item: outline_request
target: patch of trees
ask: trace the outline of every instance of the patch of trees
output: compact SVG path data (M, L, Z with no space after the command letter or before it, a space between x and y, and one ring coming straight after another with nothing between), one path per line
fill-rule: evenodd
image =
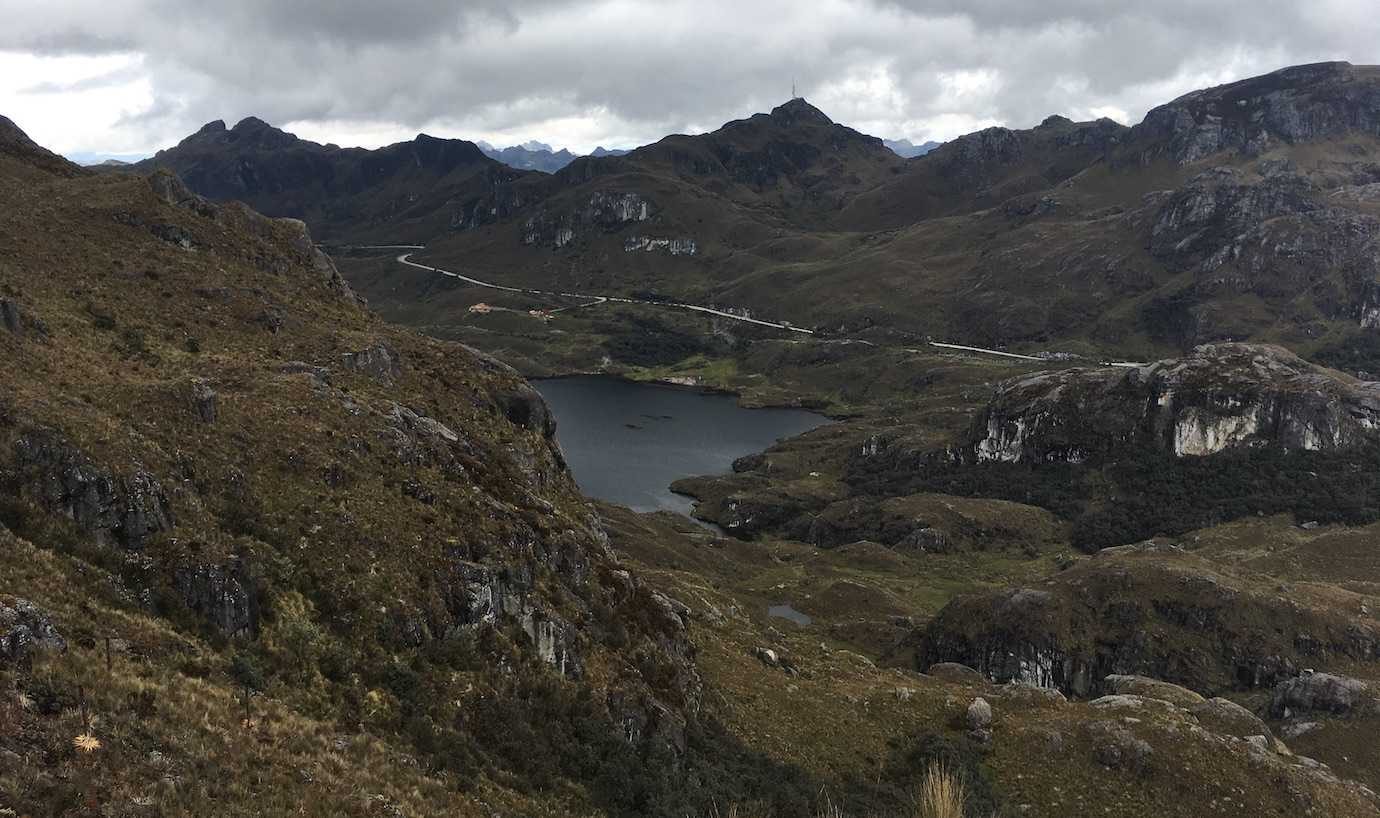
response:
M1380 373L1380 333L1372 331L1364 331L1319 348L1312 357L1317 363L1351 374L1359 372Z
M967 463L945 458L911 454L854 461L849 479L855 491L872 495L900 495L926 491L965 496L1003 499L1043 507L1073 523L1073 545L1085 551L1140 541L1155 536L1170 536L1248 516L1292 513L1297 520L1360 525L1380 520L1380 443L1345 452L1287 451L1277 448L1230 449L1210 456L1177 458L1164 452L1140 451L1121 457L1088 464Z
M607 354L616 361L637 366L652 367L673 364L695 355L713 353L718 349L710 339L678 329L656 318L632 314L621 314L619 324L599 328L610 336L603 345Z

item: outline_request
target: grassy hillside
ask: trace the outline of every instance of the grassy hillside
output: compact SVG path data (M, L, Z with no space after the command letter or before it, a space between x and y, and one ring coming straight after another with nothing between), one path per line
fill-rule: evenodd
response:
M298 764L336 764L336 780L350 779L352 765L410 765L418 793L404 797L433 810L478 799L494 784L511 803L603 802L612 812L655 811L698 796L659 780L615 793L596 771L627 771L649 753L685 754L685 729L699 705L700 686L683 620L665 600L616 565L595 518L564 470L543 402L509 369L480 354L391 327L365 310L297 222L268 220L239 205L208 205L168 176L90 176L27 147L0 156L0 232L8 240L0 265L6 371L0 414L0 521L6 540L5 604L31 603L70 649L55 656L30 653L31 621L6 619L5 708L23 729L5 733L7 802L22 814L80 813L87 805L153 798L165 812L204 812L223 797L258 815L243 747L268 741L236 728L237 698L246 694L291 747L265 751L263 783L277 809L315 800ZM82 710L103 750L100 775L67 735ZM153 750L193 783L154 797L169 773L146 759ZM318 804L373 815L367 798L341 794ZM122 644L117 667L104 671L104 637ZM35 559L44 571L13 573Z

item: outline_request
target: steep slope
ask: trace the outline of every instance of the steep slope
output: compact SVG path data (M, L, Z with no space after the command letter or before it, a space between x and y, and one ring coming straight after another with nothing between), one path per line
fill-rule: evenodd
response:
M9 118L0 115L0 160L5 161L5 173L15 177L49 174L68 177L79 175L84 172L80 167L36 144Z
M211 122L178 144L126 169L146 173L161 167L175 172L195 192L217 201L239 200L268 215L306 220L321 239L358 241L422 241L450 229L476 226L504 215L503 191L523 174L487 157L473 143L419 135L415 140L372 150L324 145L302 140L251 116L228 130L222 121ZM485 209L475 207L482 198Z
M1361 341L1374 324L1378 223L1372 194L1380 149L1374 122L1380 80L1375 69L1329 64L1285 71L1194 95L1155 111L1130 132L1115 126L1051 124L1075 144L1037 143L997 130L965 137L913 162L897 181L857 198L844 215L855 229L898 227L851 252L802 264L766 268L720 293L725 302L757 305L785 291L797 322L852 330L875 324L982 344L1068 344L1142 358L1220 340L1271 340L1373 371L1373 344ZM1254 126L1221 125L1217 111L1228 107Z
M486 775L524 789L578 776L585 788L567 797L614 811L671 809L643 790L600 788L589 782L617 779L646 753L673 760L687 754L686 726L699 707L699 683L682 610L618 566L586 502L565 472L545 404L514 372L480 354L389 327L364 309L299 221L267 219L239 204L209 204L164 172L148 177L78 172L7 129L0 164L0 346L8 363L0 377L0 524L6 561L39 559L44 572L4 568L0 675L20 693L18 712L6 692L0 803L28 814L52 814L149 791L167 770L231 764L241 742L173 738L199 729L198 698L219 718L235 718L234 689L265 699L251 708L313 731L344 730L386 755L406 754L422 777L458 776L471 794ZM208 815L223 798L243 813L258 812L247 774L179 790L184 811ZM65 731L78 712L104 748L98 774L86 775ZM95 644L110 637L122 644L119 681L98 681ZM65 639L12 637L11 607L24 613L24 632L68 634ZM128 711L141 688L168 697ZM276 791L273 803L300 801L312 790ZM328 802L347 808L345 788ZM144 759L157 748L163 768Z

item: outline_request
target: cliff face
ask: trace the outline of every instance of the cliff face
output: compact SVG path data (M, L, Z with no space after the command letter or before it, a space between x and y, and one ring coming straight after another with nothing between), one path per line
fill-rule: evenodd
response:
M1306 362L1281 348L1261 345L1219 344L1200 346L1187 357L1126 369L1076 369L1021 378L1002 384L976 424L965 454L978 461L1046 463L1077 462L1115 455L1129 447L1148 448L1185 456L1209 455L1231 447L1269 446L1314 451L1354 448L1380 435L1380 384L1366 383Z

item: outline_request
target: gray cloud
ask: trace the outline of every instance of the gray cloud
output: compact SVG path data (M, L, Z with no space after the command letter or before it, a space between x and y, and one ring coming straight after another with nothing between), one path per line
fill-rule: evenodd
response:
M539 137L553 144L646 141L667 132L708 128L784 101L794 79L805 94L836 118L885 136L943 137L993 121L1025 127L1054 112L1080 116L1117 110L1136 120L1152 105L1195 87L1294 63L1330 59L1380 63L1380 26L1372 0L1219 0L1212 4L1191 0L1046 0L819 0L806 4L788 0L446 0L240 0L231 3L166 0L0 0L0 49L55 55L138 54L154 99L111 124L151 148L169 143L211 119L256 115L276 123L320 123L347 142L352 128L474 136ZM63 88L34 77L33 90L59 94Z

